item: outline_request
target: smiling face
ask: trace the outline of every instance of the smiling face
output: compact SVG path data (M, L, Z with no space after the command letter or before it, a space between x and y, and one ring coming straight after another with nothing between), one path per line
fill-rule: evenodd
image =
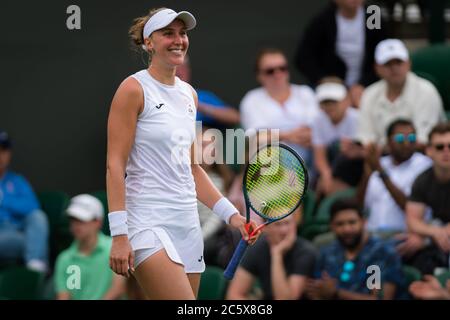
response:
M156 63L171 66L178 66L183 64L185 55L186 55L189 45L189 41L184 22L178 19L176 19L165 28L153 32L149 38L145 39L145 44L149 52L152 52L152 63Z

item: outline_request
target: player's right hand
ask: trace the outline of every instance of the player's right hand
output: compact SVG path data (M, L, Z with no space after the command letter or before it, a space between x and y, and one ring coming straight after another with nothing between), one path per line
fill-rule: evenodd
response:
M130 272L134 274L134 253L129 242L127 235L121 235L119 236L114 236L113 238L111 250L110 255L110 268L117 274L124 276L128 278L130 276Z

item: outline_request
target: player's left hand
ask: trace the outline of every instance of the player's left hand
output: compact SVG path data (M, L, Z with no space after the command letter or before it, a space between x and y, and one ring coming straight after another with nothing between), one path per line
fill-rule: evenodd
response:
M261 233L261 231L259 231L255 234L251 236L250 235L252 231L253 230L257 228L257 226L255 222L251 220L250 219L249 226L250 224L249 231L251 232L247 232L246 225L246 220L243 216L238 213L237 213L230 217L230 225L240 230L243 239L247 241L249 245L253 245L259 237Z

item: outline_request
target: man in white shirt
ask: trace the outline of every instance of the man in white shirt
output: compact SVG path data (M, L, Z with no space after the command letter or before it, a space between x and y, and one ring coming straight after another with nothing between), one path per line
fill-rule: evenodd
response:
M313 121L312 139L314 154L314 161L316 168L320 175L317 190L319 194L327 195L350 186L357 186L362 173L363 161L362 147L354 143L358 118L358 110L349 106L349 99L347 90L339 78L329 77L322 80L320 85L316 89L316 96L321 109L318 116Z
M389 124L396 119L401 118L411 120L417 132L418 148L423 148L427 142L427 136L433 126L445 118L441 97L434 86L427 80L419 77L411 72L411 65L407 48L399 39L387 39L378 44L375 51L376 71L381 80L368 87L363 94L360 107L361 111L358 129L358 138L363 144L374 143L385 146L385 132Z
M396 238L400 243L398 250L404 256L410 256L416 252L424 246L424 239L416 234L407 233L405 210L407 198L410 194L413 183L417 176L432 166L431 159L416 151L416 133L411 120L399 119L389 125L387 132L388 147L390 154L380 159L378 150L373 144L369 148L366 159L366 170L358 194L363 197L361 201L368 212L367 229L372 232L386 236L397 234Z

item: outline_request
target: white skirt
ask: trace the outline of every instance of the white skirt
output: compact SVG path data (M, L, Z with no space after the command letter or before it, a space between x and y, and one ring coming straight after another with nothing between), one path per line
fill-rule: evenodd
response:
M170 259L174 262L183 265L186 273L202 273L205 269L205 265L203 257L204 244L197 209L193 210L186 210L159 208L160 209L148 208L127 208L129 229L129 240L135 255L135 268L144 261L160 250L165 249Z

